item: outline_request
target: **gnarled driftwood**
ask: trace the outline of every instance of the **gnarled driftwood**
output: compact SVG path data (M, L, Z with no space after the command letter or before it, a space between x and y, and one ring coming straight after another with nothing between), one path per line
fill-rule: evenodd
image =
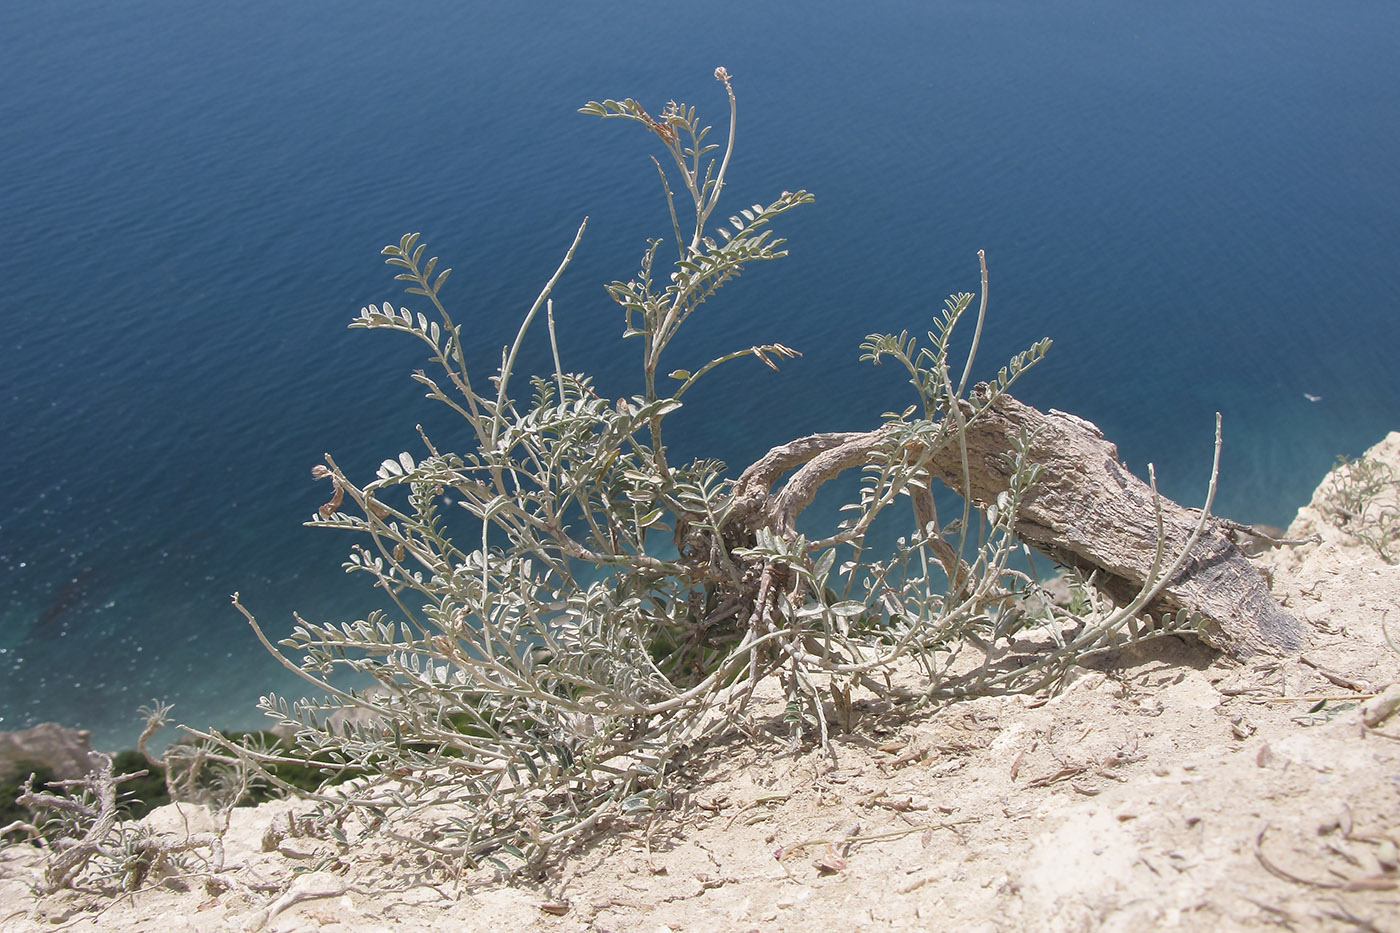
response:
M1028 457L1044 471L1018 512L1017 536L1063 564L1099 571L1109 593L1125 601L1141 588L1152 567L1157 547L1157 508L1151 488L1119 464L1117 448L1089 421L1053 409L1047 414L1004 394L968 426L966 437L972 496L979 502L991 502L1007 487L1011 441L1023 432L1033 438ZM1211 518L1182 567L1147 608L1151 612L1188 608L1202 614L1208 623L1203 635L1214 646L1239 656L1264 651L1294 652L1304 647L1304 629L1271 597L1265 577L1234 544L1224 523ZM1199 521L1199 513L1158 496L1167 561L1181 552ZM940 451L933 460L934 474L955 489L961 487L961 456L957 447Z
M1138 594L1151 576L1158 557L1159 510L1162 544L1160 569L1169 567L1186 548L1202 516L1152 492L1151 487L1119 464L1117 449L1092 422L1055 410L1044 413L1003 393L985 408L965 401L967 484L963 482L963 450L954 443L933 452L929 472L954 490L970 492L973 503L984 507L1009 487L1015 438L1030 437L1029 459L1041 468L1039 480L1019 506L1016 536L1059 562L1086 572L1098 570L1098 580L1107 593L1125 604ZM1183 608L1199 613L1206 622L1202 637L1215 647L1241 657L1260 652L1294 652L1304 647L1304 628L1271 597L1265 577L1233 543L1227 523L1210 517L1182 565L1145 608L1150 613L1174 612ZM813 435L780 447L745 471L735 493L766 513L772 525L791 531L796 518L823 483L846 469L862 464L885 440L887 428L870 432ZM795 470L775 494L767 492L782 473ZM937 554L956 576L956 555Z

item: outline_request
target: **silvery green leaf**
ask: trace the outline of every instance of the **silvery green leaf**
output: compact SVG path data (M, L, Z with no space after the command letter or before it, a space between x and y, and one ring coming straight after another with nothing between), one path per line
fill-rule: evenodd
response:
M620 806L623 812L629 814L644 812L649 812L652 808L650 795L644 792L639 792L629 796L622 801Z

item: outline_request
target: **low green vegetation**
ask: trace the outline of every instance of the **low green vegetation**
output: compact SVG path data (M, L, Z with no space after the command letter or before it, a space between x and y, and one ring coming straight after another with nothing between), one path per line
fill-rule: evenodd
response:
M32 776L35 785L43 787L56 778L52 768L37 762L29 761L19 761L14 764L13 772L10 776L0 780L0 827L7 827L17 823L32 823L35 814L29 808L20 804L17 800L26 781ZM13 840L24 838L24 833L17 829L5 834L3 838Z

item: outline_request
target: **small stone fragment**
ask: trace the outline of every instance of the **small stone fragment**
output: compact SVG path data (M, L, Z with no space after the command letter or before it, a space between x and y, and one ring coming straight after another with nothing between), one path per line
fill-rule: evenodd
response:
M320 846L316 840L294 837L282 839L277 845L277 851L286 858L299 860L312 858L318 854Z

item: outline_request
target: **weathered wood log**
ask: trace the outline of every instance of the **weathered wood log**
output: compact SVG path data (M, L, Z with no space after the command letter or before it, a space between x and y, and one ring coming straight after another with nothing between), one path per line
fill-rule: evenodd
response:
M970 490L975 504L986 505L1008 488L1013 440L1022 435L1033 437L1028 459L1042 468L1040 479L1019 507L1017 537L1059 562L1085 571L1098 570L1108 593L1124 603L1140 591L1150 572L1157 552L1157 511L1151 487L1120 464L1117 449L1092 422L1053 409L1047 414L1004 394L972 421L966 433ZM1207 622L1202 638L1214 646L1240 657L1260 652L1294 652L1304 648L1304 627L1278 605L1269 592L1267 581L1230 539L1226 523L1211 517L1184 564L1147 608L1149 612L1174 612L1183 607L1201 614ZM1159 496L1164 543L1164 569L1184 550L1201 514ZM963 489L962 453L955 445L936 453L931 471L953 490Z
M1266 579L1231 539L1234 524L1210 516L1193 545L1190 540L1201 519L1199 510L1187 509L1165 497L1154 497L1151 487L1119 464L1117 449L1092 422L1055 410L1045 413L1004 394L979 412L965 400L967 479L964 483L963 451L954 443L933 454L929 472L953 490L969 492L975 505L985 508L1009 487L1015 438L1032 437L1029 459L1042 469L1039 480L1018 508L1016 536L1062 564L1097 574L1097 583L1120 604L1132 602L1152 576L1159 556L1158 510L1161 522L1161 573L1192 545L1185 561L1144 609L1149 614L1175 613L1184 608L1200 614L1206 623L1201 635L1211 645L1240 657L1260 652L1295 652L1304 647L1304 628L1271 597ZM775 449L744 471L736 484L737 514L794 535L796 519L826 481L865 463L889 442L889 426L871 432L814 434ZM938 541L933 548L952 579L963 579L965 566L950 546ZM932 499L913 489L915 512L922 525L933 516ZM835 544L840 536L810 544L815 548ZM770 490L788 470L792 473L775 492Z

